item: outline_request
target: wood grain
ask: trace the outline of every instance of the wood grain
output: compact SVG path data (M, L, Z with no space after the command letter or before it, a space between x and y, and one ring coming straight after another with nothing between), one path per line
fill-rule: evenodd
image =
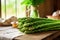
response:
M52 40L58 36L60 35L60 31L51 31L49 32L45 32L33 34L26 34L22 36L17 36L19 37L14 38L14 40Z

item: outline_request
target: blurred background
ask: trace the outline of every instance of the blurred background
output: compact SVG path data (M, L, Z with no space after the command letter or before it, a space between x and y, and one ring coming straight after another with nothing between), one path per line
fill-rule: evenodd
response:
M11 17L12 16L16 16L17 18L21 17L25 17L26 13L26 6L24 4L22 7L21 2L23 0L0 0L0 17L5 19L6 17L6 19ZM45 0L45 2L41 4L40 3L39 9L38 7L40 17L47 17L45 16L50 15L55 11L60 10L60 0Z

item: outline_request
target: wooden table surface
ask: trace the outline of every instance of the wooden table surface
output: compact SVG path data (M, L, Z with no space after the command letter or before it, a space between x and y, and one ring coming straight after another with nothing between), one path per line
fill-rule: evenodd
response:
M45 32L33 34L26 34L22 36L19 36L13 39L14 40L52 40L60 35L60 31L51 31L49 32Z

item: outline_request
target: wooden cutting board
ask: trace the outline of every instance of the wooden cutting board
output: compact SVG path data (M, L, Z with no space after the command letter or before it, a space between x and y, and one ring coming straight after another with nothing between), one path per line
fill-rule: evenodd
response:
M52 40L60 35L60 31L51 31L49 32L45 32L33 34L26 34L22 36L19 36L13 39L14 40Z

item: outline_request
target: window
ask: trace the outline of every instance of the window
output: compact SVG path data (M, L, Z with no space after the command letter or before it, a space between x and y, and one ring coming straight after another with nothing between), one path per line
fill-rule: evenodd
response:
M12 17L10 16L15 16L19 18L20 17L25 17L26 13L25 14L26 6L25 5L21 5L21 1L23 0L1 0L1 12L2 18L6 18L5 19Z

